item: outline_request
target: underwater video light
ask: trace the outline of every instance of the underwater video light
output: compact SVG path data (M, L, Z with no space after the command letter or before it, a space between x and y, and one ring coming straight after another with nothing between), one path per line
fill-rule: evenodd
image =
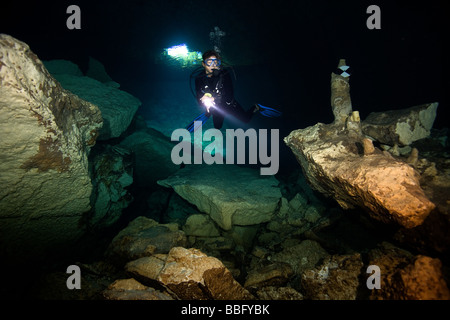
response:
M167 51L168 55L174 58L184 58L188 57L189 50L188 49L185 43L180 45L178 45L168 48Z
M163 57L168 58L167 63L172 64L175 62L177 64L181 64L182 67L186 67L199 64L202 60L202 56L201 52L195 51L189 51L189 50L186 44L180 44L164 49Z
M212 107L214 108L215 106L214 99L211 94L207 93L206 93L204 97L202 98L202 102L207 108L208 112L210 111L208 110Z

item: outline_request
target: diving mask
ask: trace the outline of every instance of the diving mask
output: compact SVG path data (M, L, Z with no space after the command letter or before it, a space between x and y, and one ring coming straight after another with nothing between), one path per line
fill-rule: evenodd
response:
M221 60L216 58L212 58L204 60L204 62L208 67L215 66L220 66L221 64Z

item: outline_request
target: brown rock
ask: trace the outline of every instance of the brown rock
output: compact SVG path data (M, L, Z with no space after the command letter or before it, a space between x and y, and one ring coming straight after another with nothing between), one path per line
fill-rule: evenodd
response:
M134 279L123 279L117 280L110 285L107 289L103 291L103 297L108 300L174 300L171 296L167 294L154 289L143 285Z
M404 162L388 157L381 152L365 155L359 151L358 145L362 145L360 139L353 138L331 125L326 125L319 123L312 127L294 131L284 140L292 150L302 166L308 180L314 189L328 196L333 196L344 209L359 207L366 209L372 217L385 223L395 222L407 228L411 228L421 224L435 206L425 195L420 185L418 176L412 167Z
M363 264L359 253L352 255L346 255L340 256L336 255L326 258L322 265L314 269L305 271L302 275L301 281L302 287L305 291L305 295L308 299L319 300L355 300L357 297L357 292L359 284L359 278Z
M125 266L125 271L133 277L144 284L148 285L153 287L158 285L157 279L160 272L164 266L167 255L160 254L156 254L149 257L144 257L128 262Z
M174 247L169 253L164 267L161 271L158 277L158 281L183 300L203 300L207 299L228 300L243 300L255 298L251 294L238 283L221 261L213 257L209 257L197 249L187 249L180 247Z
M436 115L438 104L439 103L435 102L404 109L370 113L366 119L362 123L362 129L365 134L375 139L383 144L404 146L409 145L413 142L430 136L430 131L433 125Z
M287 283L289 279L293 276L294 272L290 264L281 262L276 262L266 266L250 271L245 282L244 287L250 290L253 289L253 290L267 286L281 286Z
M450 292L441 272L442 264L439 259L421 255L415 256L406 251L385 243L382 248L373 250L370 255L371 259L370 263L380 267L381 277L381 288L372 290L370 299L385 300L450 300Z
M358 113L352 113L349 79L332 73L331 88L331 105L335 119L333 123L328 125L320 123L305 129L295 130L283 140L290 147L302 167L307 179L314 189L328 196L332 196L345 209L361 207L369 211L372 217L386 223L395 222L407 228L412 228L422 224L425 219L436 206L425 195L420 186L418 174L409 165L384 154L372 146L362 133L372 136L367 131L376 133L378 141L387 135L378 128L370 130L368 124L372 118L366 119L366 127L361 125ZM395 145L407 145L414 141L429 135L436 113L437 103L426 105L395 112L398 116L393 125L392 134L397 138L392 140ZM384 113L374 122L383 124L392 120L394 113ZM345 60L341 58L338 67L345 65Z
M365 138L362 140L363 142L364 155L374 154L373 153L375 152L375 148L374 148L372 140L367 138Z
M112 241L107 250L107 256L118 265L123 265L130 261L156 254L165 254L169 252L172 247L186 245L187 239L183 231L178 230L178 226L169 224L165 225L158 224L156 221L143 217L139 217L134 220L124 229L117 234Z

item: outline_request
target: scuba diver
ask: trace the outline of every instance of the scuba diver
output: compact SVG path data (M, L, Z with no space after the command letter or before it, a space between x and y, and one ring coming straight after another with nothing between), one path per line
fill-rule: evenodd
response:
M235 99L234 96L233 85L230 70L221 68L221 58L218 52L210 50L204 53L202 57L202 65L204 70L195 77L195 95L198 103L205 108L206 111L198 116L187 128L191 133L195 130L194 126L196 121L200 121L203 125L212 115L214 127L217 129L221 129L226 115L231 115L245 123L249 122L254 114L258 111L264 116L269 117L278 117L282 113L274 109L257 104L253 105L247 112Z

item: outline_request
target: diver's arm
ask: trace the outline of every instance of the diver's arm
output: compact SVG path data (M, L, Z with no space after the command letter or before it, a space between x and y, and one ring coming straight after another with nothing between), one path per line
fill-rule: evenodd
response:
M205 98L210 100L212 104L214 102L214 98L212 98L211 94L205 93L204 92L201 88L205 86L202 83L202 78L196 78L195 80L196 98L198 103L201 107L205 108L208 116L209 116L209 114L210 104L206 105L204 102L204 100Z

